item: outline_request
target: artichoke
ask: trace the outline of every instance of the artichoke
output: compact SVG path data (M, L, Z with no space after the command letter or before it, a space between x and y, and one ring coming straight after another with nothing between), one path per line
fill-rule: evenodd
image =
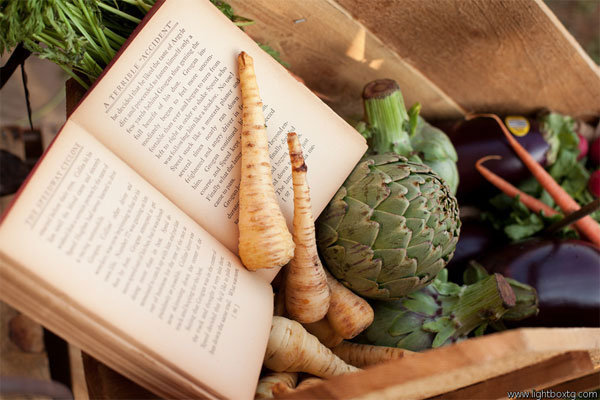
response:
M458 186L459 176L456 164L458 158L453 144L444 132L428 123L418 115L420 111L420 104L416 103L407 112L399 85L392 79L380 79L371 82L364 87L363 96L366 122L359 122L355 127L368 141L371 153L380 154L387 152L394 152L416 162L421 162L431 167L450 187L452 194L455 194Z
M360 342L376 345L402 348L414 351L420 351L459 341L467 337L470 332L476 329L482 331L489 322L497 321L516 304L515 294L506 280L499 274L490 275L470 285L461 286L447 281L447 270L443 270L430 286L413 293L404 299L393 301L375 301L371 303L375 314L374 321L356 340Z
M349 288L361 296L376 299L393 299L400 298L429 284L452 257L459 236L460 226L458 204L447 185L426 165L410 162L398 154L389 153L380 155L368 155L361 160L336 194L317 221L317 243L322 257L327 267L336 278Z
M422 117L418 116L415 132L411 137L411 143L413 150L423 161L423 163L429 166L447 183L450 188L452 193L455 194L458 187L459 179L459 172L456 164L458 157L455 148L447 135L439 129L426 122Z

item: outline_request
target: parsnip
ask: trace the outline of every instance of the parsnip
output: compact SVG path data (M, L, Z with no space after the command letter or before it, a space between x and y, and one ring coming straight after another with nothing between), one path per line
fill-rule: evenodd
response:
M278 288L280 289L275 293L274 298L274 306L273 315L278 316L285 316L286 314L285 301L285 287L286 286L282 285Z
M305 372L322 377L330 377L360 370L347 364L335 355L326 347L320 343L316 337L308 333L298 322L282 317L274 316L265 356L264 365L268 369L279 372Z
M394 347L377 346L364 344L360 344L344 341L332 348L332 352L349 364L361 368L385 362L391 360L403 358L406 354L411 354L414 352Z
M243 51L238 58L239 74L243 107L241 143L241 176L239 196L239 255L247 269L252 270L284 266L293 256L295 246L279 206L273 187L266 129L252 58Z
M312 323L324 318L329 308L330 296L330 291L325 273L318 255L315 236L315 227L312 213L309 187L306 178L307 167L304 161L302 150L297 134L290 132L287 139L292 170L292 176L294 195L293 238L296 247L294 256L287 267L285 278L286 309L290 317L302 323Z
M304 379L296 386L296 390L304 389L321 383L324 381L322 378L316 377L309 377Z
M294 372L270 372L260 379L257 386L255 394L255 399L269 399L279 394L286 393L295 389L298 378L298 374Z
M331 290L330 305L327 315L327 319L333 328L339 335L345 339L351 339L367 328L373 322L374 314L373 310L367 301L357 295L340 283L340 282L326 270L327 281Z
M303 324L304 327L308 332L317 337L318 340L324 345L329 348L332 348L342 342L343 338L335 331L334 331L329 322L329 321L325 318L313 323Z

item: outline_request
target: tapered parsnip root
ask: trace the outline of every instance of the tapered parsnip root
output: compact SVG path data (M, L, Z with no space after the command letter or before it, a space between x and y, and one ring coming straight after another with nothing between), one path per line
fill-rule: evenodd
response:
M335 354L347 363L355 366L361 368L382 363L388 361L403 358L406 354L411 354L414 352L398 348L393 347L377 346L364 344L360 344L343 341L331 350Z
M296 133L288 133L288 145L292 170L294 197L293 239L296 246L294 256L288 265L285 278L286 309L290 317L302 323L312 323L324 318L329 308L330 296L330 291L325 273L318 255L315 234L315 227L312 213L309 187L306 178L307 167L304 160L300 143Z
M326 270L327 279L331 292L330 303L330 307L327 314L327 318L333 329L344 339L350 339L355 337L373 323L374 313L372 308L367 301L357 295L343 285Z
M278 316L285 316L286 314L285 301L285 286L281 285L278 290L274 295L274 306L273 315Z
M330 377L342 374L358 371L356 367L349 365L333 354L330 349L321 344L316 337L308 333L298 322L282 317L274 316L265 356L264 365L268 369L279 372L285 371L290 372L303 372L322 377Z
M333 348L342 342L343 338L332 328L328 320L325 318L313 323L303 324L304 327L308 332L317 337L318 340L324 345L329 348Z
M239 74L243 107L241 143L241 176L239 196L239 255L246 268L251 270L284 266L293 256L295 246L279 206L273 187L266 129L252 58L242 51L238 58Z
M323 382L324 381L322 378L316 377L309 377L304 379L296 386L296 390L299 390L314 386Z
M272 372L267 374L259 380L255 394L255 399L270 399L277 395L286 393L292 391L296 386L298 379L298 374L294 372Z

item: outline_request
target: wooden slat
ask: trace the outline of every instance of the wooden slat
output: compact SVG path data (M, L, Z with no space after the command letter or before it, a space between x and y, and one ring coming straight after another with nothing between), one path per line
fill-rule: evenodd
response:
M290 69L306 81L308 87L329 97L328 104L342 116L362 115L361 93L365 84L377 78L392 78L398 81L403 91L407 107L418 101L422 104L422 116L432 116L459 117L465 112L460 107L429 80L403 60L342 9L332 0L254 0L250 2L241 0L229 1L237 14L256 20L255 24L246 28L246 32L256 40L270 45L281 53L284 60L290 64Z
M513 330L471 339L457 344L428 351L418 356L408 357L373 367L354 374L338 376L319 385L295 392L280 398L287 399L322 398L337 399L421 399L440 395L543 362L569 352L586 352L585 359L581 355L573 357L578 377L594 372L594 366L587 352L600 348L600 328L532 328ZM573 376L565 376L561 379L569 380ZM555 380L549 380L548 384L557 384ZM507 385L506 390L514 390ZM557 368L562 368L559 362Z
M431 400L474 399L499 399L507 397L507 392L539 390L564 381L574 379L587 375L593 368L588 351L577 351L560 354L542 362L496 377L450 392L429 398Z
M425 75L460 105L469 111L528 112L544 107L574 115L600 114L600 73L598 68L541 0L490 1L486 0L443 0L433 1L411 0L335 0L404 59Z
M71 391L72 391L74 400L89 400L90 398L87 386L81 350L77 347L71 344L68 345L69 357L69 362L71 381Z
M600 371L588 375L561 383L548 388L549 389L555 392L575 391L576 392L589 391L596 390L600 389Z

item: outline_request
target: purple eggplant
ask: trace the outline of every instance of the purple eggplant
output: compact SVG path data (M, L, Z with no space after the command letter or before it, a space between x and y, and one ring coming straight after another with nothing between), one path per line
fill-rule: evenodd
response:
M491 160L486 163L486 167L510 182L514 183L531 176L529 171L515 154L506 140L499 126L493 119L481 117L466 121L439 123L438 127L447 133L455 147L458 157L457 166L459 173L459 184L457 192L457 198L461 204L475 204L496 191L480 174L474 167L477 160L488 155L500 155L503 160ZM540 130L540 125L535 119L514 119L512 130L520 134L527 133L522 136L514 135L518 142L542 165L546 166L546 154L551 147ZM524 127L520 130L514 121L521 122Z
M600 327L600 249L586 242L578 240L538 239L537 238L511 244L477 259L489 272L496 272L532 286L538 291L540 312L538 316L518 322L518 326L577 327Z
M499 248L507 243L506 236L492 227L490 222L483 221L477 216L469 216L467 217L461 217L461 230L459 239L457 243L453 257L446 266L449 274L449 280L453 282L460 282L462 279L462 275L470 260L477 259L481 255Z

